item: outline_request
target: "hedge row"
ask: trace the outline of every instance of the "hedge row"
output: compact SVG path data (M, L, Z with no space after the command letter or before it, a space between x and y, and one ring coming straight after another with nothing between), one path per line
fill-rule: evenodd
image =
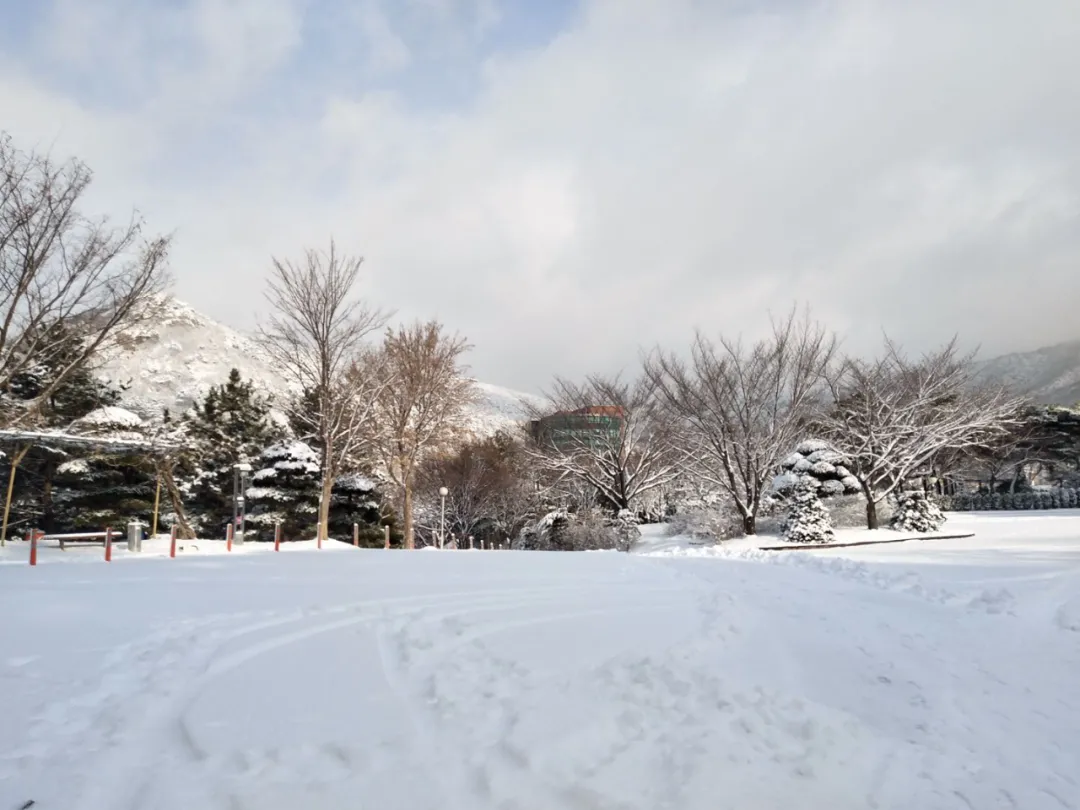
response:
M1080 508L1080 489L1053 489L1011 493L984 493L964 494L944 499L943 507L955 511L1035 510L1069 509Z

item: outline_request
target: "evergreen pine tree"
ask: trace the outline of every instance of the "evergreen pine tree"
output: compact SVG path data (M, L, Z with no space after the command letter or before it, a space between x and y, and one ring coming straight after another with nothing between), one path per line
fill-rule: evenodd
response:
M392 542L396 534L392 509L384 515L381 508L382 498L376 483L366 476L353 474L339 477L334 484L330 512L330 535L346 542L352 542L353 525L357 524L359 545L368 548L383 547L385 541L383 525L390 524Z
M211 388L200 403L195 405L183 418L185 432L189 439L188 451L179 459L177 480L190 512L193 525L202 533L217 537L223 533L233 514L234 465L243 461L250 463L259 458L262 451L282 438L284 432L270 417L270 401L256 393L251 382L243 381L238 369L231 369L227 383Z
M303 540L315 535L321 476L318 455L310 446L302 442L295 441L276 444L263 451L259 459L260 468L253 474L246 496L248 505L247 524L257 540L268 541L273 539L275 524L281 523L284 540Z
M120 533L127 523L134 520L148 524L152 516L155 482L145 458L135 451L130 455L92 455L67 461L57 467L55 484L53 488L53 531L101 530L109 526ZM122 408L110 406L95 410L73 423L69 431L89 438L141 440L145 438L145 427L138 416Z
M924 493L920 491L902 492L897 496L897 508L891 522L891 528L899 531L928 533L940 529L946 521L945 515L934 501Z
M38 444L30 449L19 465L15 481L11 519L11 525L33 525L46 531L59 531L70 525L68 517L58 520L55 509L59 476L62 499L77 491L81 483L94 487L91 480L82 481L70 475L58 476L58 470L62 465L78 461L71 454L48 444ZM81 367L66 378L40 406L36 424L40 429L65 430L74 422L100 408L115 406L121 397L123 390L95 379L89 368ZM76 356L79 348L75 340L66 341L61 338L57 343L59 349L45 361L14 375L7 391L2 394L8 408L18 408L38 398L57 378ZM0 465L2 480L7 481L10 471L9 458L5 457ZM62 326L54 326L50 341L55 340Z
M788 499L789 509L781 527L785 540L792 543L831 543L835 537L829 512L820 499L816 482L801 480L792 489Z

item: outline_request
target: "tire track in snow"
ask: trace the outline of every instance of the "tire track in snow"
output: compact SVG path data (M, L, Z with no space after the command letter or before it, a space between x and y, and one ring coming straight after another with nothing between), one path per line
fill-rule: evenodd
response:
M384 620L385 614L418 605L440 608L459 604L492 608L521 606L524 596L556 598L569 587L555 586L544 588L490 591L479 594L470 591L412 597L395 597L360 601L314 611L307 610L293 611L284 617L269 618L233 629L214 637L212 643L198 644L184 656L170 656L162 673L156 666L142 677L140 685L148 687L138 702L145 711L127 710L128 720L119 717L115 724L124 739L104 753L90 770L111 775L106 779L99 778L81 795L78 807L141 807L140 800L162 778L152 766L170 750L182 754L189 764L203 764L208 760L183 718L188 708L214 680L266 654L319 635ZM221 656L222 648L245 636L293 625L301 621L366 610L362 615L347 616L275 635ZM160 640L156 635L139 656L153 663L158 657ZM175 669L180 667L192 675L192 680L178 680ZM206 624L218 624L230 620L226 617L213 617ZM128 655L120 655L120 666L131 663ZM164 681L165 689L154 688Z

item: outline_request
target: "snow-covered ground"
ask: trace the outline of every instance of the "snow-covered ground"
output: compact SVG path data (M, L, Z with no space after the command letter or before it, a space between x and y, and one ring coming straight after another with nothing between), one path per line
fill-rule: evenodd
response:
M975 539L806 552L706 551L644 555L474 552L412 554L343 548L211 555L193 548L173 560L151 555L104 564L63 565L53 549L35 569L23 563L0 566L0 810L21 807L108 810L135 808L328 808L648 810L710 808L1080 808L1080 625L1065 620L1080 589L1080 514L956 516L948 528L974 527Z

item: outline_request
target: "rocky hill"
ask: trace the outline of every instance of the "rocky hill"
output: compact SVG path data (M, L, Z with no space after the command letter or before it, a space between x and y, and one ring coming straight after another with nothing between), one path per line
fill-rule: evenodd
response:
M979 373L984 380L1003 381L1019 391L1047 404L1073 405L1080 402L1080 341L1073 341L1042 348L1034 351L1004 355L980 363Z
M288 393L286 382L275 371L265 352L252 337L213 320L174 298L166 296L155 300L153 317L119 334L118 346L104 357L96 371L101 378L127 387L122 405L147 419L158 419L165 407L174 413L181 413L203 396L211 386L225 382L231 368L237 368L245 379L251 379L262 391L282 396ZM513 426L528 417L523 401L534 399L530 395L486 383L477 383L483 398L470 412L470 423L477 434L486 435Z

